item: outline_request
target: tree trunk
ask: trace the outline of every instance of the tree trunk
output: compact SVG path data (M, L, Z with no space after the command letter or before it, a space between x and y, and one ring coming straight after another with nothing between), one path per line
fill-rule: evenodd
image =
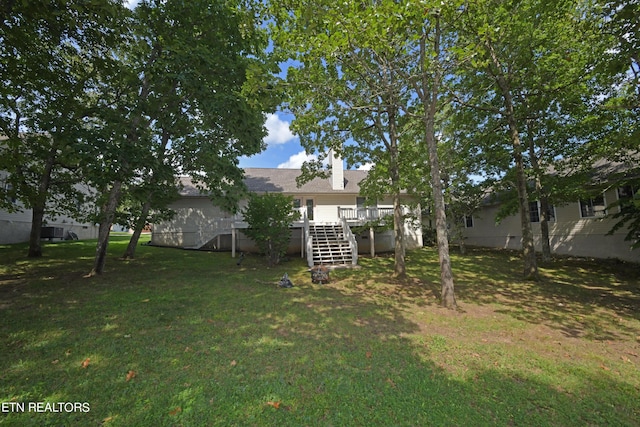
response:
M40 178L38 186L38 192L32 203L32 219L29 242L28 257L42 257L41 231L46 207L46 202L51 182L51 175L56 157L56 151L53 147L49 153L42 176Z
M449 251L447 224L444 199L440 174L439 161L437 151L437 142L435 137L433 120L427 120L426 126L427 130L426 138L426 142L429 154L429 161L431 173L431 183L433 196L436 227L436 237L440 267L441 285L441 302L443 306L450 309L454 309L457 305L454 290L454 284Z
M440 267L441 289L441 303L445 308L453 309L457 307L454 290L454 283L450 258L447 225L444 196L437 147L437 141L435 133L435 120L437 112L442 73L439 63L436 61L435 68L432 73L427 73L426 69L421 69L421 85L418 89L424 108L425 142L429 157L430 176L436 227L436 239ZM435 32L433 36L434 50L437 59L440 54L440 16L435 14ZM426 50L427 34L422 35L420 50L420 59L422 66L428 61Z
M146 225L149 212L151 208L151 202L153 194L153 190L151 190L147 196L147 200L143 204L140 217L136 223L133 234L122 258L125 259L134 259L136 248L142 231ZM163 129L160 147L158 154L162 158L158 160L164 161L167 146L170 139L170 133L165 129ZM156 174L154 174L151 179L150 183L152 187L157 183Z
M542 255L542 262L547 263L551 261L551 250L549 232L549 204L548 197L543 194L540 198L540 221L541 233Z
M37 206L33 205L32 208L32 222L31 226L28 253L28 257L42 257L41 231L45 210L44 206Z
M527 187L527 178L525 173L521 142L516 119L511 89L507 80L503 74L503 68L490 41L486 39L485 46L491 58L494 69L490 70L499 88L504 101L505 112L503 114L506 119L508 124L513 151L512 155L515 163L516 175L516 181L518 196L518 204L520 213L522 236L523 259L524 263L524 279L537 279L538 272L534 242L529 213L529 203Z
M549 233L549 220L548 216L549 202L543 187L541 178L545 172L541 170L537 155L536 155L534 138L530 135L529 140L529 155L533 171L536 178L535 181L536 191L539 196L540 208L541 247L542 249L542 262L550 262L551 258L551 251ZM531 121L527 121L527 125L528 127ZM527 132L531 134L533 132Z
M101 208L101 220L99 228L98 239L94 261L94 265L92 270L89 274L89 276L94 276L103 273L106 260L107 251L109 240L109 235L115 216L115 212L120 201L122 190L123 181L114 181L107 200Z
M538 275L537 263L529 212L529 204L527 188L527 181L524 169L522 154L520 151L520 142L518 133L514 121L512 116L510 122L511 135L514 154L513 154L516 165L517 189L521 223L524 269L523 273L525 279L537 279Z
M393 210L394 222L394 239L395 243L394 258L394 276L398 278L402 278L406 276L405 248L404 237L404 223L399 194L395 194L393 199L394 211Z
M390 108L388 112L389 116L389 151L390 161L389 168L393 198L393 205L394 209L393 213L394 225L394 275L397 279L406 277L405 247L404 230L404 218L400 198L401 187L400 178L399 153L397 122L397 112L395 108ZM395 105L390 100L389 105Z
M135 253L138 242L142 232L147 223L146 219L150 210L151 203L148 201L143 204L141 214L136 223L134 230L124 254L123 253L122 259L132 259L135 257Z
M459 245L459 251L461 255L466 255L466 248L464 234L464 229L462 225L458 224L459 225L454 226L456 231L457 236ZM462 220L464 221L465 219L463 216Z

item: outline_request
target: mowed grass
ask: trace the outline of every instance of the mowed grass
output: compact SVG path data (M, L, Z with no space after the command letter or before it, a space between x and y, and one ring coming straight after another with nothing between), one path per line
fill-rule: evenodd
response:
M542 268L540 282L522 282L518 253L474 249L467 256L452 255L459 311L451 311L438 307L439 277L436 251L430 247L408 253L409 278L401 283L392 279L392 257L360 258L360 268L332 271L329 285L312 284L304 262L295 258L275 268L267 268L260 257L249 254L239 266L229 253L200 252L140 246L135 261L120 261L128 237L112 237L106 271L101 277L83 278L91 267L95 242L65 242L46 244L43 259L27 260L25 245L0 246L0 424L7 425L202 426L327 426L528 425L535 426L640 425L640 266L631 264L561 258ZM29 412L29 403L86 402L89 411ZM286 271L296 287L281 290L275 284ZM23 403L24 413L11 406Z

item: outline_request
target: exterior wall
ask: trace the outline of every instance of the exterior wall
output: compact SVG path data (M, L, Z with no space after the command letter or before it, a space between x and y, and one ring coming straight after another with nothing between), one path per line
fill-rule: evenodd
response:
M31 219L32 213L31 209L26 209L20 212L8 212L0 209L0 244L7 244L20 243L29 241L31 228ZM79 239L88 239L97 238L98 232L98 227L93 224L82 223L72 218L65 216L58 216L54 218L49 215L45 215L44 221L46 226L63 228L63 235L66 236L69 231L73 232L77 235Z
M423 246L423 241L422 228L408 222L405 222L405 241L406 249L415 249L419 248Z
M0 244L8 244L28 242L30 237L32 218L32 209L22 209L23 207L18 201L15 206L23 210L14 212L10 212L0 209ZM63 229L63 236L66 236L69 231L75 233L79 239L88 239L97 238L98 232L98 226L94 224L84 223L78 221L73 218L63 215L54 216L45 214L43 219L44 225ZM7 175L5 171L0 171L0 185L4 185L4 179ZM77 188L83 190L82 186L78 184Z
M214 250L231 250L231 233L230 222L234 216L213 205L207 197L183 197L172 204L171 208L176 211L176 215L172 221L157 224L153 225L152 244L160 246L181 247L193 247L206 245L203 247ZM317 194L308 196L300 195L293 195L293 197L300 200L302 207L307 207L307 200L313 200L314 212L314 222L327 222L334 223L340 220L338 214L340 208L356 208L356 194ZM381 252L392 251L394 247L393 231L375 234L375 250ZM405 232L407 239L407 249L422 247L422 231L418 228L406 223ZM240 228L236 232L236 251L257 252L254 242L245 236ZM302 230L296 227L292 228L291 242L288 252L293 255L302 252ZM367 232L365 237L357 236L359 253L369 253L370 249ZM392 207L392 200L388 199L378 203L378 207ZM246 200L240 203L241 208L246 205Z
M202 197L184 197L173 203L170 207L177 212L172 221L154 224L151 243L159 246L182 247L191 247L205 243L210 239L215 237L216 231L220 229L225 225L219 220L232 218L231 214L223 211L218 207L213 205L209 199ZM206 238L207 241L201 241Z
M352 194L336 194L334 195L317 195L303 197L302 206L306 206L306 200L310 199L314 200L314 221L319 222L335 222L339 221L338 213L339 207L356 207L356 196Z
M613 236L606 235L615 222L607 218L581 218L579 202L555 207L556 221L549 223L550 241L552 252L557 254L599 258L615 258L627 261L640 262L640 250L631 251L629 242L624 240L625 230L618 230ZM478 213L473 215L473 227L464 229L465 242L470 245L514 249L522 249L522 236L519 215L515 215L504 219L499 225L494 222L498 210L498 206L489 206L481 209ZM537 251L541 251L541 232L539 223L532 223L532 228ZM605 204L609 205L616 200L616 188L605 192Z
M290 242L286 253L291 256L301 256L302 252L302 228L290 228ZM254 241L249 238L240 230L238 230L236 243L237 247L236 250L242 252L257 252L259 251ZM220 247L219 250L231 251L231 236L227 234L228 240L228 246L224 247L225 246Z
M387 230L387 231L376 233L374 235L374 245L375 253L391 252L395 249L395 244L393 230ZM369 235L369 231L365 230L355 236L358 244L358 254L370 254L371 250L371 241Z

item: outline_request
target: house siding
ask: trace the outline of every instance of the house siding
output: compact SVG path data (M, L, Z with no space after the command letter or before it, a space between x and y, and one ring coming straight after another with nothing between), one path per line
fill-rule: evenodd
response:
M338 194L334 195L325 195L320 194L316 195L308 195L303 198L303 206L306 206L305 201L309 199L314 199L314 221L331 222L335 222L339 221L338 212L338 207L355 206L356 200L356 195L342 195ZM299 196L295 196L293 197L300 198Z
M579 201L555 207L556 221L549 223L550 244L552 252L556 254L598 258L615 258L627 261L640 262L640 250L631 251L630 242L623 240L627 230L618 230L614 235L607 235L615 222L608 218L595 217L591 218L581 218ZM499 223L494 222L499 206L485 206L473 215L474 227L464 229L465 242L469 245L501 248L518 250L522 248L522 237L519 214L507 217ZM539 223L531 223L536 250L541 251L541 232ZM605 201L608 205L617 199L616 188L605 192Z
M20 243L29 241L31 228L31 210L24 210L23 215L17 216L13 219L10 219L9 215L3 215L0 221L0 244L7 244ZM46 226L62 228L64 237L70 231L76 234L80 240L97 238L98 232L98 227L94 225L81 223L71 218L62 216L54 219L45 216Z
M153 228L152 240L152 244L160 246L181 247L192 247L196 245L204 239L213 239L220 231L223 225L220 220L223 219L229 219L232 217L231 213L227 212L212 204L208 198L198 197L186 197L172 203L171 207L176 213L172 221L155 224Z
M177 212L173 220L153 225L152 244L162 246L190 248L205 245L204 248L215 250L231 250L231 229L228 223L234 216L216 206L206 197L183 197L169 206ZM301 201L301 206L306 206L307 200L314 200L314 223L334 223L339 221L338 208L356 208L356 194L314 194L310 195L288 194ZM374 236L376 252L393 251L394 245L393 231L383 231ZM420 230L407 223L405 227L405 232L407 248L412 249L422 246L422 234ZM243 233L241 229L236 229L236 251L257 252L256 244ZM302 229L296 226L291 229L291 239L288 254L300 254L302 250ZM366 236L357 236L359 253L370 253L368 231ZM386 199L377 205L383 207L392 207L392 199ZM248 203L245 199L240 204L240 210Z
M20 203L16 201L16 207L22 209L14 212L11 212L0 209L0 244L10 244L28 242L30 237L32 218L32 209L24 209ZM45 214L44 221L44 226L63 228L63 237L70 231L76 234L79 239L88 239L97 238L98 232L98 227L94 224L84 223L65 215L54 215ZM3 183L3 179L7 176L6 172L0 172L0 183ZM83 188L81 185L77 188Z

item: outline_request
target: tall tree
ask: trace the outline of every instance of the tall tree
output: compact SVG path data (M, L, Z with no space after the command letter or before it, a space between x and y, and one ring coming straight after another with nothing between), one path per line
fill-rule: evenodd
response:
M120 77L105 84L104 109L99 125L104 129L103 145L98 144L105 169L93 176L96 186L103 189L99 236L92 274L100 274L104 268L109 232L125 188L136 179L155 185L166 185L166 179L158 180L160 169L143 176L142 171L152 165L161 168L168 160L182 172L189 174L223 206L233 208L239 197L243 174L237 163L239 155L252 155L262 150L264 132L264 103L252 93L247 84L249 76L268 77L269 71L262 62L266 40L253 8L258 4L241 0L176 2L144 0L133 10L131 43L118 50Z
M400 198L401 194L400 157L403 143L410 143L406 139L407 118L403 110L408 103L407 81L403 79L398 70L409 58L404 47L404 35L397 32L400 19L393 20L391 31L383 32L383 19L376 18L376 13L392 18L392 2L383 2L373 7L357 1L336 4L332 2L312 2L301 0L284 5L274 4L277 20L273 30L276 47L301 64L288 70L289 106L295 116L293 126L307 151L326 153L329 149L345 158L348 164L376 163L376 167L368 177L369 198L375 199L385 193L393 196L395 249L394 274L399 277L406 275L405 248L403 238L404 220ZM318 162L308 163L303 167L304 179L309 179L321 172L321 163L324 158L322 153ZM360 28L359 32L345 32L343 28Z
M463 40L460 51L472 59L461 71L458 81L462 88L458 100L462 106L474 108L476 115L474 121L479 128L501 132L504 136L492 135L487 130L484 145L488 151L507 150L510 156L521 226L525 278L537 278L537 263L529 211L531 194L537 194L543 204L547 204L549 189L544 189L544 176L554 159L574 155L577 138L569 136L568 129L577 129L569 124L576 121L575 113L580 111L588 76L585 59L587 48L581 47L583 40L575 35L581 34L579 2L570 0L562 1L533 0L521 2L502 2L487 0L466 4L460 34ZM528 187L531 180L537 183L534 189ZM545 253L549 255L549 247L545 245ZM543 209L544 219L548 209Z
M416 161L408 159L406 153L415 153L422 139L421 150L429 153L429 167L420 164L420 170L431 171L431 184L437 205L438 240L442 275L444 305L454 308L453 283L448 253L448 241L437 149L435 117L439 107L441 86L445 80L441 62L445 56L439 49L441 40L439 2L428 3L384 1L368 2L354 1L317 3L302 0L275 7L278 11L275 36L276 45L285 49L301 65L291 69L287 83L293 87L291 105L295 116L294 125L308 151L332 149L346 156L348 164L375 163L364 185L371 197L389 192L394 198L394 228L396 238L394 272L397 277L405 275L404 245L402 241L404 224L399 198L402 188L417 189L421 183L410 183L404 173Z
M415 94L420 103L417 110L422 112L421 118L424 128L424 143L428 154L428 158L436 227L436 237L439 258L441 281L441 297L443 306L454 309L457 305L454 292L454 283L449 252L449 241L446 212L446 208L441 173L441 163L438 153L438 139L436 133L437 118L443 106L442 99L449 55L445 49L455 42L452 33L443 32L442 23L444 19L446 25L451 23L457 10L457 6L450 2L445 10L436 2L422 12L419 8L413 8L424 15L413 16L413 20L416 24L420 21L420 29L415 36L414 55L417 60L414 68L410 68L407 77L411 83Z
M86 92L96 78L97 72L110 62L104 53L119 41L119 19L122 9L118 1L106 1L99 5L89 1L75 0L63 2L11 2L4 4L0 32L0 132L6 139L0 143L0 169L9 173L7 180L11 185L12 191L23 207L32 209L31 229L28 255L34 257L41 256L40 232L45 213L77 215L76 202L84 196L77 186L81 179L77 173L79 133L87 116L92 114Z

